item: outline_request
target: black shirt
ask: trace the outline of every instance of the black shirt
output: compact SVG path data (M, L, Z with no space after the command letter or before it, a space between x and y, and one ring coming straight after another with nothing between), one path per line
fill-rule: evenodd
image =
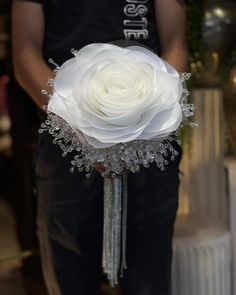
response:
M154 12L154 0L64 0L27 0L32 2L41 3L43 6L45 14L45 31L44 54L45 59L53 58L59 64L63 63L64 61L72 56L70 50L73 48L77 50L90 43L103 42L109 42L122 39L129 39L137 41L146 45L156 51L158 51L158 34L156 30L156 26Z

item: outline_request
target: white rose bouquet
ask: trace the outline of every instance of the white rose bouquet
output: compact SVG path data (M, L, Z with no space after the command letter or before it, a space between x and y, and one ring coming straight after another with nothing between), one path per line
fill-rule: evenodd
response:
M104 176L108 174L113 175L113 180L105 178L105 197L104 206L105 212L103 266L113 286L117 281L117 275L120 263L120 236L122 196L124 205L123 212L123 224L125 224L126 205L125 180L122 188L120 175L127 170L134 172L138 171L141 165L147 167L154 162L162 171L168 163L165 157L168 152L172 153L171 159L174 160L177 152L172 148L171 141L175 139L175 135L184 120L193 115L193 105L185 103L188 95L184 82L189 76L188 74L180 74L171 66L151 51L141 46L131 46L124 48L110 44L90 44L78 51L73 50L74 57L65 62L61 67L57 67L55 79L50 81L53 91L47 107L48 113L48 118L40 131L48 130L54 137L54 143L58 143L62 149L64 156L75 149L78 153L72 162L72 172L77 168L79 172L84 169L89 173L96 163L101 163L104 167ZM125 267L125 254L123 250L123 267ZM125 232L123 228L123 246L125 243Z

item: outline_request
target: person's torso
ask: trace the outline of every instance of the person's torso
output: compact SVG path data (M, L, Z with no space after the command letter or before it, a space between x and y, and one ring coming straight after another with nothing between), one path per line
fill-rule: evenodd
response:
M116 40L128 39L136 41L146 45L156 51L158 51L158 34L156 28L154 8L154 0L63 0L45 0L44 6L46 23L45 36L44 55L45 59L53 58L57 63L61 64L67 59L71 57L71 49L73 48L77 50L90 43L102 42L106 43Z

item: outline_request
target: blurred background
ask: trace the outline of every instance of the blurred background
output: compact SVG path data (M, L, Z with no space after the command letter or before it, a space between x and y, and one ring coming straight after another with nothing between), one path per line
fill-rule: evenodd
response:
M173 250L172 295L236 295L236 127L236 0L193 0L188 2L187 36L189 49L189 66L192 76L189 86L191 93L190 100L196 104L196 114L194 120L199 126L193 129L186 126L181 135L184 152L181 168L180 207L176 225ZM20 88L14 78L11 59L10 12L11 0L0 0L0 295L27 295L32 293L42 295L46 295L40 267L40 258L35 230L36 195L34 186L33 161L37 144L37 132L39 125L36 107L28 96ZM118 294L120 290L111 290L103 283L103 294Z

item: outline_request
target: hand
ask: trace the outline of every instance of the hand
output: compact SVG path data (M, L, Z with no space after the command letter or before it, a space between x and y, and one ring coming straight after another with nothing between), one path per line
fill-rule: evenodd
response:
M104 173L106 169L103 164L99 163L98 163L96 164L95 165L95 169L101 174L103 174ZM111 174L109 174L104 177L106 177L111 178Z
M102 174L103 173L105 172L105 168L101 163L97 163L96 165L95 163L95 168L98 172Z

